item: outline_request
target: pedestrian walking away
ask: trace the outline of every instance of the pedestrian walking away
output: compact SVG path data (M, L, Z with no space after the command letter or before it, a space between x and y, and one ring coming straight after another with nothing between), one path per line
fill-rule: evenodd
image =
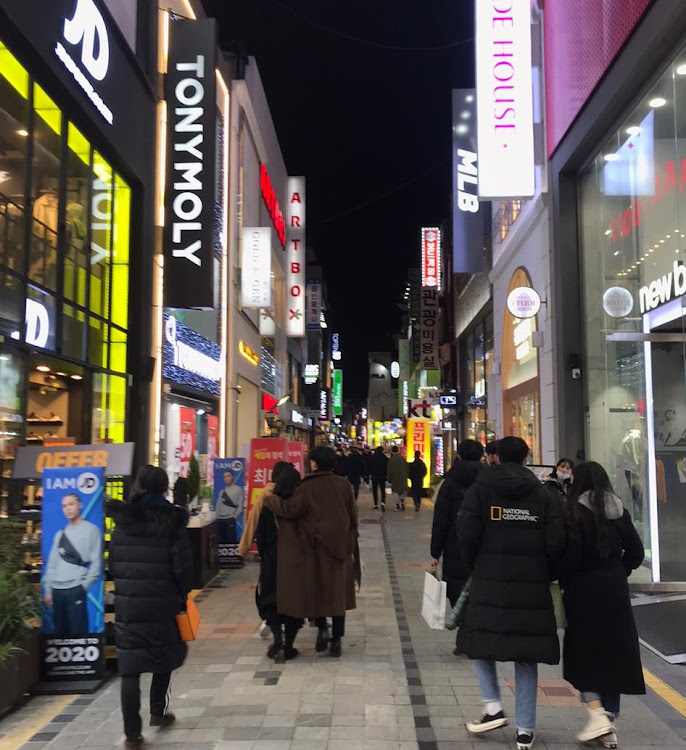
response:
M456 523L457 515L462 505L466 490L473 485L483 468L481 461L484 453L482 445L474 440L468 439L461 442L458 447L458 456L443 482L435 503L431 539L431 556L433 565L438 565L439 560L443 560L442 576L447 585L447 595L453 608L468 578L469 572L459 553L456 531ZM455 654L461 653L456 646Z
M617 747L615 722L620 710L620 694L645 694L645 689L638 637L632 610L627 578L644 560L644 548L628 512L614 493L609 477L603 467L595 462L586 462L575 467L565 510L567 537L566 551L558 563L559 579L563 589L567 625L563 650L564 678L578 690L589 714L588 723L578 735L579 741L588 742L598 739L607 747Z
M265 495L264 506L278 517L296 523L280 525L278 534L277 607L279 614L298 619L314 619L319 630L316 646L318 653L328 649L331 656L340 658L342 651L341 641L345 633L345 612L356 608L356 585L360 586L361 574L358 539L358 521L357 506L350 483L345 479L334 474L336 455L332 448L317 445L310 453L312 474L305 478L290 497L282 498L275 495ZM329 637L327 618L333 618L333 630Z
M353 447L347 460L346 467L347 477L351 484L352 485L355 499L357 500L359 496L361 482L364 471L364 465L363 458L357 447Z
M378 446L370 458L370 471L374 508L380 508L385 512L385 495L388 466L389 460L384 452L383 447Z
M127 503L115 501L108 503L107 510L115 524L109 548L109 567L114 583L115 609L115 633L119 672L121 680L121 702L127 750L136 750L144 745L140 712L140 675L146 673L153 673L150 695L150 726L164 727L173 723L176 717L168 711L168 692L172 672L184 664L188 646L181 640L175 616L186 608L186 599L192 585L192 554L187 532L188 514L186 510L167 501L166 496L169 486L167 474L161 468L150 468L142 480L143 484Z
M516 719L517 725L516 741L518 750L529 750L534 744L539 663L559 664L560 653L554 609L550 592L551 564L564 553L565 535L561 504L553 500L533 473L525 466L529 453L529 446L519 437L504 437L498 444L499 464L481 472L475 482L466 492L456 522L459 554L473 577L462 625L458 631L457 646L473 661L485 709L480 718L466 725L469 732L479 734L504 726L508 721L503 711L495 662L515 662Z
M260 558L260 574L256 594L256 603L260 617L269 627L273 635L273 642L266 655L278 662L288 661L298 656L298 651L294 646L294 642L303 620L283 615L278 611L277 598L277 586L278 534L283 527L294 522L283 519L279 522L274 513L261 505L255 533L257 546ZM272 494L280 498L288 498L293 494L302 479L292 464L281 460L274 467L272 474L272 482L268 485L266 494Z
M428 472L426 464L424 462L420 451L415 451L413 463L409 467L409 477L412 495L415 507L415 512L419 512L423 495L423 490L424 480Z
M391 450L391 456L388 462L387 476L391 489L391 498L395 505L395 510L405 510L405 499L408 490L409 472L409 466L405 460L400 454L397 446L393 446Z

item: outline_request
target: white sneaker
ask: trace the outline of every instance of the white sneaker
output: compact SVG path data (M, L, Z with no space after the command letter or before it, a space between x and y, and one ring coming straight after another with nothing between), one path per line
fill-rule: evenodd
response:
M261 638L268 638L271 634L271 629L269 625L267 625L266 621L263 621L260 626L259 631L258 631Z
M595 709L589 709L589 719L585 728L577 735L577 739L581 742L589 742L614 732L614 724L602 707Z
M607 734L602 736L598 738L603 747L607 748L610 750L614 750L619 747L616 731L615 729Z

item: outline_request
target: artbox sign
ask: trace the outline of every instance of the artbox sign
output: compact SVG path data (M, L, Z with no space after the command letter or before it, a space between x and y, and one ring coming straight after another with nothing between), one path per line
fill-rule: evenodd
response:
M319 282L312 282L307 285L307 330L319 330L321 326L322 300L322 284Z
M533 196L535 188L531 41L530 0L479 0L475 3L476 19L476 62L477 118L479 158L479 197L487 199L525 197Z
M305 262L306 258L305 235L306 214L305 203L305 177L288 177L288 224L287 247L287 294L286 335L290 337L304 337L306 333L305 326Z
M241 282L241 289L242 307L247 308L270 308L272 304L272 292L271 263L272 258L271 245L271 230L267 228L252 228L243 228L242 241Z
M108 73L110 60L110 49L108 31L102 15L93 0L77 0L72 18L65 19L63 29L63 40L56 42L55 54L102 116L111 126L115 120L112 112L96 89L97 82L103 81ZM79 64L64 46L63 41L73 50L78 51Z
M610 316L614 318L620 318L625 317L630 314L633 308L634 302L633 296L629 290L623 287L610 287L605 292L603 296L603 310Z
M453 125L452 146L453 180L453 272L458 273L478 273L486 270L484 247L485 227L490 215L490 204L478 200L479 169L476 126L476 94L474 89L460 89L452 92Z
M440 288L441 280L441 259L440 255L441 245L441 236L440 229L436 228L422 228L421 232L422 244L422 287Z
M541 301L539 294L533 289L529 287L517 287L510 292L507 298L507 307L510 313L516 318L532 318L540 311Z
M222 375L221 346L207 339L177 320L173 314L164 312L163 375L167 380L183 385L189 386L218 396L220 392L220 384Z
M170 27L169 55L165 94L168 106L167 165L167 179L165 203L165 303L168 307L210 309L214 304L214 227L216 140L216 81L215 77L216 23L211 18L199 21L174 20Z
M420 325L420 368L426 370L434 370L439 368L439 341L438 330L439 302L437 288L423 288L421 292Z

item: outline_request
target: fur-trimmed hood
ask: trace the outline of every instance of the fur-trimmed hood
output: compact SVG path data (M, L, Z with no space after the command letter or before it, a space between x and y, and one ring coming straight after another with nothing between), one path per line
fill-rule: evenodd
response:
M189 515L186 509L167 502L150 504L145 500L155 496L144 496L134 502L109 501L106 506L107 513L113 520L116 525L120 527L128 534L140 536L165 536L177 534L187 526L189 519Z

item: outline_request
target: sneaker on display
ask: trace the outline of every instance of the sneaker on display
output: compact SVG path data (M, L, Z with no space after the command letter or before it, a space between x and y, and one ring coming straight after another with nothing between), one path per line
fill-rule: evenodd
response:
M535 740L535 736L534 732L526 732L518 731L516 736L517 750L530 750L533 746Z
M466 727L469 732L475 734L479 734L487 732L507 725L508 721L503 711L502 710L497 713L492 715L485 711L477 721L467 723Z

